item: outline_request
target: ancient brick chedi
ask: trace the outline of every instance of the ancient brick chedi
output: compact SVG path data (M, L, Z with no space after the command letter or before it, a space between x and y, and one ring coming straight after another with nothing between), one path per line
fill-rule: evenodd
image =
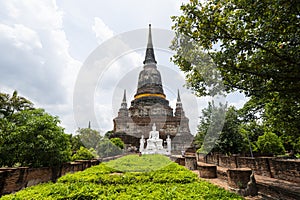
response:
M149 25L149 32L146 52L143 69L139 74L137 91L128 110L126 99L126 89L124 92L123 100L117 116L114 120L114 132L113 137L119 137L128 145L139 147L139 140L143 134L146 140L154 122L160 135L161 139L165 140L169 134L172 141L172 151L182 151L189 147L193 139L193 137L190 132L189 125L189 120L185 115L182 105L179 92L178 94L175 112L173 114L173 109L169 106L169 102L166 98L164 92L160 73L157 68L152 40L151 29L151 25Z

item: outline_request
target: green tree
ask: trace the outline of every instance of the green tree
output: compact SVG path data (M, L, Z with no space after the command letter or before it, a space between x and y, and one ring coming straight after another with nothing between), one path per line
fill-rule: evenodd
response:
M107 131L105 134L105 137L110 138L113 134L114 133L113 130L109 130L111 131Z
M197 128L197 133L194 139L194 144L197 149L198 149L202 146L205 140L205 147L206 146L208 146L210 150L214 145L215 141L219 136L220 135L214 135L217 137L213 139L209 137L207 133L208 133L210 127L212 127L218 123L218 121L222 121L223 112L225 112L223 109L219 110L214 104L214 102L208 102L208 107L203 109L199 124ZM207 135L206 140L204 139ZM219 132L222 129L220 128ZM203 148L200 150L203 150L204 146Z
M189 42L195 43L205 50L213 50L215 44L219 44L220 48L210 54L214 62L222 74L224 84L228 90L235 89L243 90L247 94L262 97L268 96L269 92L277 92L287 95L294 100L299 98L300 94L297 92L300 86L299 73L300 56L299 47L300 43L299 30L299 9L300 5L299 1L279 0L253 1L233 0L235 1L221 0L218 1L210 0L201 3L197 0L193 0L180 8L183 12L182 16L172 17L175 23L173 27L176 32L183 35L188 36ZM177 55L174 60L183 64L180 59L185 59ZM187 48L180 45L179 48ZM188 61L185 65L191 65Z
M276 134L268 131L266 131L263 136L259 136L257 141L256 144L258 148L258 150L262 153L273 154L277 155L286 153L285 152L285 150L281 140Z
M81 146L72 157L72 161L79 160L90 160L96 157L97 156L93 154L93 151L95 150L91 149L91 151L88 149L82 146Z
M252 151L258 151L257 149L256 142L258 139L258 137L263 135L264 133L264 127L263 125L258 123L257 121L253 120L254 121L247 122L243 122L240 124L239 131L242 134L246 141L245 142L245 153L249 153L250 156L251 152Z
M253 1L236 0L232 1L224 0L212 0L204 1L192 0L188 3L181 6L182 15L172 17L174 24L173 28L176 32L176 36L171 47L177 52L172 60L185 72L189 86L199 95L211 94L211 88L220 87L220 81L209 81L212 79L207 77L206 70L202 71L203 65L213 63L219 74L224 90L228 92L236 90L243 92L252 99L254 108L263 114L265 123L277 130L277 134L286 139L285 143L287 147L295 149L296 144L288 141L295 141L299 140L300 102L300 95L299 91L300 85L300 53L299 49L300 45L299 13L300 5L299 1L279 0ZM208 54L211 61L206 60ZM212 72L211 77L215 77Z
M8 94L4 93L0 93L0 119L2 114L2 117L6 117L6 118L10 116L14 113L18 111L31 109L33 108L33 104L30 101L23 97L18 96L18 95L17 91L14 91L12 96L11 96Z
M213 103L209 103L207 108L202 110L202 115L200 118L200 123L198 126L198 132L195 138L194 143L198 149L201 145L201 147L197 152L204 153L209 153L210 151L223 153L226 154L240 153L244 151L247 147L246 143L246 139L243 134L240 133L239 128L241 123L238 117L238 111L232 106L226 108L226 106L216 107Z
M68 136L64 133L63 128L58 125L60 122L58 118L50 115L41 109L32 109L30 110L23 110L15 113L10 116L11 122L6 119L1 119L5 124L5 131L1 130L0 133L0 165L5 166L13 166L17 164L24 166L40 167L43 166L57 166L64 162L69 161L70 157L70 146Z
M198 132L196 136L195 135L194 143L196 146L196 148L202 147L197 151L201 153L206 153L206 154L213 150L220 135L224 124L225 116L226 105L217 105L216 106L214 102L208 102L208 107L202 110L202 115L200 118L200 123L198 126Z
M98 148L99 143L103 138L98 131L88 128L79 128L76 132L76 133L80 139L80 140L84 146L85 147L89 149L91 148L96 149Z
M123 141L119 138L111 138L110 141L115 145L121 149L124 149L125 146Z
M101 157L107 157L114 156L122 154L122 150L107 138L104 137L99 143L99 145L97 149L96 148L97 154Z
M238 118L238 113L236 109L232 106L231 106L227 109L226 114L226 116L224 125L220 136L216 143L215 151L220 152L226 154L231 154L235 153L236 154L245 151L246 143L247 142L245 137L240 133L239 128L241 123L239 119Z
M71 146L72 153L73 152L75 152L81 148L79 147L84 147L84 146L81 140L80 139L79 135L71 135L70 133L69 138L69 139Z
M282 139L284 146L286 150L291 151L299 152L300 150L298 141L300 140L299 132L300 128L300 105L290 104L289 102L279 98L278 94L273 94L273 98L268 100L266 99L260 99L253 97L248 101L240 111L243 121L247 124L259 121L261 125L259 129L262 136L264 127L271 131L277 135ZM259 134L256 138L257 141ZM254 139L250 141L255 141ZM253 130L257 130L256 128Z

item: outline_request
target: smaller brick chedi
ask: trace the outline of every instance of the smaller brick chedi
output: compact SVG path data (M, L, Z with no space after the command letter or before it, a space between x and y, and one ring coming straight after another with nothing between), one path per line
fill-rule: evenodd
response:
M122 139L127 146L132 146L139 147L139 141L142 136L143 135L146 140L148 138L153 124L155 123L161 139L165 141L168 136L169 135L172 140L172 152L176 153L177 152L183 151L191 145L194 136L190 133L189 124L189 119L186 117L183 109L179 91L178 92L176 107L174 114L172 109L170 106L163 89L161 75L157 68L152 40L151 29L151 23L149 27L148 41L146 51L143 69L139 74L137 90L129 108L127 107L126 90L124 90L124 94L120 110L119 108L118 116L113 120L114 124L113 135L110 137L118 137Z

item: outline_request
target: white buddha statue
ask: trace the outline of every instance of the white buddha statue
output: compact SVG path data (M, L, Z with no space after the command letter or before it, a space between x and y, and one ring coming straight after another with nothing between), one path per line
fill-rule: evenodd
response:
M170 135L168 135L166 140L167 144L167 151L170 155L171 151L171 140Z
M144 151L144 145L145 141L144 136L143 134L140 140L140 147L139 151L142 152Z
M155 122L152 127L152 131L150 131L149 136L149 138L147 140L147 145L146 149L149 150L162 150L163 148L162 143L163 145L163 140L159 138L159 131L156 130L156 127Z

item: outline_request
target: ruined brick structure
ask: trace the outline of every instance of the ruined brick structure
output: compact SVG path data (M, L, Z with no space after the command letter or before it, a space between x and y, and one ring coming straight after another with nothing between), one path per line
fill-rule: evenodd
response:
M132 100L129 109L127 108L126 93L126 89L124 92L124 96L117 117L113 120L114 124L114 133L111 137L119 137L128 145L139 147L139 140L143 134L146 140L147 139L153 123L155 123L158 131L159 129L161 139L165 140L169 134L172 140L172 151L182 151L189 147L193 139L193 137L190 132L189 125L189 120L185 115L182 105L179 92L178 93L177 101L175 111L171 108L164 92L160 73L157 68L152 41L151 30L151 25L149 25L149 30L148 41L143 69L139 74L137 90L136 94L134 96L134 100Z

